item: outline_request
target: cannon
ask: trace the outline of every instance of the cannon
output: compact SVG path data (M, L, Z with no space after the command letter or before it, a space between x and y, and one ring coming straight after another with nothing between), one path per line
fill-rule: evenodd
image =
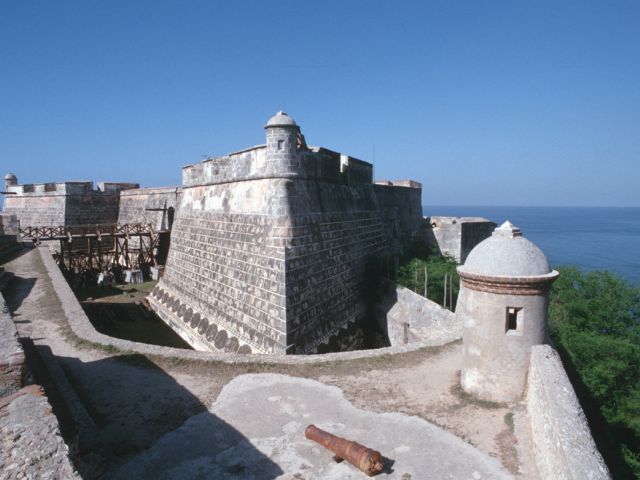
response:
M331 451L335 454L334 459L338 462L345 460L365 473L370 476L376 475L382 471L384 467L382 456L379 452L364 446L356 442L345 439L325 431L313 425L309 425L305 430L305 437L318 443Z

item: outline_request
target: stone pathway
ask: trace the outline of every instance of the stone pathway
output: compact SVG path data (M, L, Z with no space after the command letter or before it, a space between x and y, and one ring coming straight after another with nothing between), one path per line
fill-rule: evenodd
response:
M502 479L511 478L501 467L499 462L438 427L418 418L397 413L374 413L358 409L345 399L341 390L312 380L273 374L254 374L236 377L225 387L210 410L193 417L177 430L166 435L151 448L124 465L113 477L118 479L203 478L247 478L258 479L289 478L310 480L363 478L363 474L346 462L335 463L330 452L304 437L304 429L311 423L330 432L358 442L381 452L386 459L386 471L377 477L403 480L427 478L448 479Z

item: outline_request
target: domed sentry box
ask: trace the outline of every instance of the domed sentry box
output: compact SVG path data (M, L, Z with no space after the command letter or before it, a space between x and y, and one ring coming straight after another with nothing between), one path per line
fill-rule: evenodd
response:
M549 288L559 274L551 270L544 254L536 245L523 237L519 229L507 221L493 232L492 236L479 244L472 250L463 266L457 267L461 280L461 288L456 310L456 315L463 325L463 365L461 375L461 385L465 391L481 399L502 402L514 401L520 399L524 391L532 346L546 342L547 335L546 331Z

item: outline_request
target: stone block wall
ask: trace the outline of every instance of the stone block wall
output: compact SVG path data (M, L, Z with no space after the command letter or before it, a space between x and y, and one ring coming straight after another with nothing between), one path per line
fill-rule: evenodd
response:
M377 321L383 331L387 333L390 346L394 346L418 342L428 342L433 345L443 344L462 338L463 326L456 318L454 313L438 304L408 289L398 285L391 281L383 278L379 280L382 284L382 293L379 300L375 305L375 313Z
M15 195L8 195L4 202L3 212L17 215L21 228L31 226L73 226L91 224L112 224L117 222L119 206L120 192L139 185L128 183L99 183L99 190L93 190L93 182L64 182L60 183L32 184L10 186L9 191Z
M167 187L165 188L149 188L135 189L124 191L120 194L120 199L119 212L117 222L119 224L151 224L155 230L164 230L169 228L169 209L173 207L174 213L177 208L181 189L176 187Z
M2 294L0 294L0 397L13 394L23 387L27 371L24 352L18 340L18 334Z
M286 217L274 217L258 213L263 206L277 209L278 190L269 180L255 180L235 188L230 184L185 189L171 234L171 247L164 276L149 301L162 318L197 349L271 353L284 353L286 346L286 309L284 285L284 239L281 230L289 224Z
M422 214L422 190L420 182L408 181L393 182L384 181L374 184L374 193L380 209L390 221L389 226L400 241L399 248L405 248L418 241L424 241L424 224Z
M202 163L184 166L182 174L184 187L273 178L300 178L320 180L325 182L348 185L370 185L372 181L373 168L371 164L321 147L312 147L308 150L299 152L295 165L295 171L288 172L279 170L267 160L267 145L261 145L220 157L209 158Z
M547 344L532 347L528 379L528 387L526 397L526 404L531 423L531 427L534 455L540 477L544 480L568 480L577 479L602 480L611 478L609 472L593 440L586 418L556 351Z
M286 249L287 343L295 346L290 353L310 353L316 351L320 344L330 342L332 337L339 335L341 330L346 330L355 322L364 321L368 314L368 306L365 299L365 270L368 259L386 253L390 243L381 215L376 211L362 211L349 213L320 214L294 217L287 235L289 245Z
M4 201L3 211L7 213L16 215L22 228L29 226L57 226L65 224L65 211L66 195L7 195Z
M429 217L425 217L425 236L428 244L441 254L446 254L456 259L459 263L463 264L467 256L474 247L483 240L489 237L497 225L495 223L483 218L477 217L452 217L433 216Z
M422 223L419 188L389 187L383 192L396 204L382 206L372 184L349 185L306 178L273 178L184 188L171 237L172 244L165 274L150 300L161 317L195 347L200 349L234 351L242 349L259 353L310 353L348 331L354 323L364 320L369 313L364 294L365 266L370 258L384 255L400 247L401 225L411 225L411 231L419 235ZM412 213L399 220L400 204L403 199L411 203L402 209ZM336 168L341 168L337 157Z

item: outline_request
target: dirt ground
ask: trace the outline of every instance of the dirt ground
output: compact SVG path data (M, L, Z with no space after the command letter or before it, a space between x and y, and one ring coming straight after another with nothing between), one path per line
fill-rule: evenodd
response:
M508 405L479 401L464 394L459 387L459 373L461 361L461 342L455 342L442 347L431 347L408 353L345 361L299 365L207 363L174 358L148 357L87 347L71 338L62 309L37 250L26 251L3 266L17 276L4 294L21 336L30 337L38 349L48 349L54 354L87 411L96 423L102 445L94 472L109 472L136 453L151 446L163 435L179 426L190 417L209 408L225 384L239 374L265 372L280 373L314 379L341 388L348 399L360 408L378 412L396 411L421 417L445 429L501 461L504 467L519 478L535 478L528 446L529 440L522 405Z

